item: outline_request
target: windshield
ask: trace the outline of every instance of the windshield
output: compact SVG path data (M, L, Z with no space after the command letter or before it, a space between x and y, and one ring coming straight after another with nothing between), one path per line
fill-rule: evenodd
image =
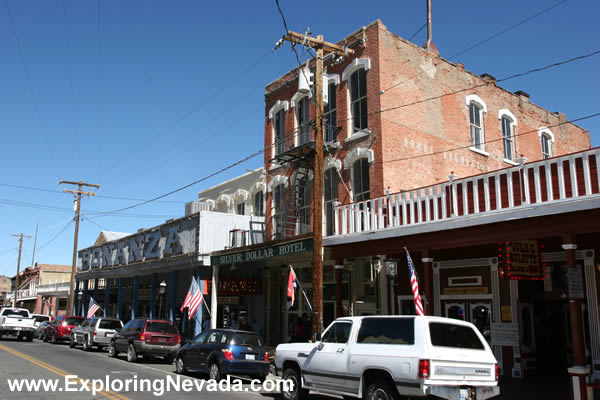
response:
M29 317L28 311L27 310L9 309L1 313L5 316L17 316L27 318Z
M262 340L259 335L253 334L240 333L236 333L231 335L230 344L233 345L246 345L256 347L262 347L263 345Z
M174 325L171 324L166 322L148 322L146 327L146 331L148 332L168 334L178 334L178 332Z
M50 317L48 316L35 316L33 317L34 321L38 322L49 321L50 319Z
M65 319L65 323L68 325L77 325L81 323L84 319L83 317L68 317Z
M429 325L431 340L432 345L436 346L468 349L481 350L485 349L483 344L473 329L468 326L451 324L449 323L431 322Z

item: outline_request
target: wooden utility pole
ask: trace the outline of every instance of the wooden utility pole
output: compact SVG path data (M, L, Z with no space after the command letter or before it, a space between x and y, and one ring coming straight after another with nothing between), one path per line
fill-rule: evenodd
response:
M71 190L63 189L64 192L76 194L77 198L75 208L75 221L76 221L74 237L74 243L70 284L70 290L67 308L67 315L73 313L75 290L75 279L77 259L78 235L80 216L80 209L81 195L95 196L95 192L86 192L82 191L83 186L93 187L98 189L101 185L84 183L83 181L76 182L60 180L59 184L78 185L78 190Z
M333 43L325 42L321 34L315 38L289 31L289 32L282 38L293 43L305 45L316 49L314 82L315 92L315 130L315 155L313 169L314 173L313 184L313 297L313 337L316 332L321 332L323 328L323 305L322 300L323 278L322 217L323 169L323 115L324 111L323 96L323 66L324 52L334 53L339 57L354 53L353 51Z
M19 275L20 273L20 264L22 251L22 247L23 239L26 238L31 238L31 236L29 235L25 235L22 233L18 234L13 234L10 236L14 236L19 238L19 252L18 259L17 272L15 280L15 289L13 299L13 307L14 309L17 305L18 297L18 291L20 283Z

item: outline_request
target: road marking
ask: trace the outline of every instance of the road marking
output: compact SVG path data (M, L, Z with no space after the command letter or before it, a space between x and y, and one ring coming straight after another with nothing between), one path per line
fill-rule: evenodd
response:
M39 366L53 373L64 377L68 375L76 375L71 373L70 373L51 365L47 364L40 360L15 350L0 344L0 349L1 349L23 359ZM97 392L111 399L116 400L132 400L129 398L121 395L110 391L99 391ZM78 378L79 382L86 385L89 389L89 386L82 379Z

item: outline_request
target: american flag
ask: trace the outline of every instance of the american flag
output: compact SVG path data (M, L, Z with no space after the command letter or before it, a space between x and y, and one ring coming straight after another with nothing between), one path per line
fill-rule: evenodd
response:
M52 305L48 299L46 299L45 298L44 303L48 308L50 310L52 309Z
M417 315L424 316L424 311L420 295L418 281L413 263L408 250L406 250L407 259L410 278L411 290L412 290L415 307Z
M87 315L86 314L86 318L90 318L94 317L96 313L100 308L100 307L97 303L93 298L94 297L90 297L90 298Z
M192 282L183 303L181 309L182 314L184 309L188 307L188 319L192 319L192 318L196 311L198 307L202 304L203 300L203 295L196 281L196 279L192 279Z

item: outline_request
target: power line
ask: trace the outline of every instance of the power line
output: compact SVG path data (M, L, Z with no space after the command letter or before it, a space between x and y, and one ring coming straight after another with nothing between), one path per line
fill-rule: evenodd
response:
M69 224L68 224L51 239L43 245L38 247L38 251L41 250L50 244L66 231L71 225L73 222L74 224L73 218L70 220L73 221Z
M427 23L423 24L408 40L408 41L412 41L413 38L424 29L427 25Z

